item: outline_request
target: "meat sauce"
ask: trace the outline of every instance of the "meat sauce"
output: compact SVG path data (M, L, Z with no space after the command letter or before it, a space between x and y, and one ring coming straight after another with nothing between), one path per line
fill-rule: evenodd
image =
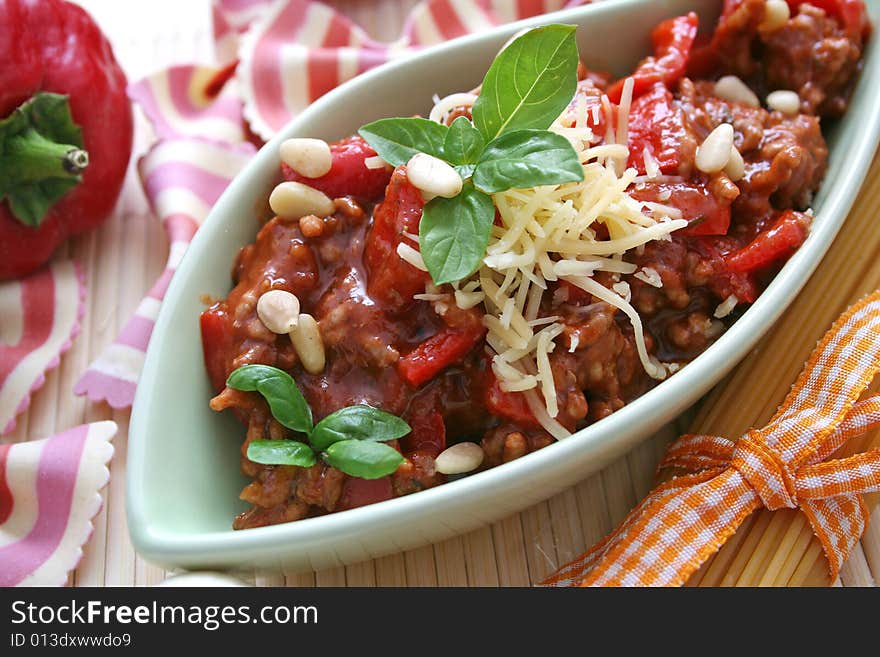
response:
M426 300L413 299L430 287L430 277L397 256L397 246L417 235L423 202L404 170L370 169L363 162L376 154L357 136L332 145L333 167L325 177L306 181L284 167L284 178L305 181L336 199L334 214L288 222L274 217L261 227L254 243L242 249L232 270L233 290L201 315L206 367L218 394L210 403L214 410L232 409L248 430L241 451L242 472L253 480L240 495L251 507L233 522L237 529L273 524L348 509L442 484L447 478L434 470L434 458L449 445L465 440L482 444L485 468L509 461L554 442L533 416L521 393L503 392L492 371L479 307L461 310L447 285ZM683 365L697 356L727 329L807 236L811 216L805 212L825 172L828 154L818 117L841 115L859 69L868 22L849 0L791 3L795 11L786 25L767 35L758 28L764 0L729 0L713 38L691 51L697 24L694 15L665 22L654 33L657 52L635 71L637 94L629 114L630 165L646 173L645 149L655 158L661 176L635 185L631 192L636 199L676 206L690 223L686 229L627 253L627 259L656 278L597 273L595 279L608 287L621 280L629 285L632 304L644 321L649 352L664 362ZM403 417L413 432L392 444L406 459L393 475L375 480L357 479L320 462L310 468L254 464L245 455L252 440L288 438L294 434L274 420L261 396L224 387L227 375L241 365L270 364L292 374L318 420L343 406L366 403ZM607 416L656 384L645 372L637 355L632 326L617 309L563 282L545 293L539 316L560 316L565 328L550 359L559 402L558 421L571 432ZM327 356L324 372L311 375L302 368L288 336L271 333L259 320L255 308L260 295L272 289L291 291L318 321ZM723 74L739 74L760 94L774 88L795 89L802 99L801 114L790 116L717 98L712 80ZM735 182L724 172L708 175L695 169L696 148L720 123L732 123L746 174ZM577 94L596 104L604 92L614 99L619 85L581 66ZM725 316L715 310L731 298L737 305Z

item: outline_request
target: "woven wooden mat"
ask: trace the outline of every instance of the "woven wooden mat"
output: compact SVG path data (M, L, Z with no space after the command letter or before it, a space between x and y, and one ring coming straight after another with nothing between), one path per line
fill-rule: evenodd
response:
M667 442L694 425L725 436L767 418L787 390L816 341L848 302L880 285L880 270L875 263L880 241L873 212L880 197L880 163L875 163L869 182L833 250L789 313L739 368L709 396L694 420L694 410L607 468L561 494L481 530L423 548L351 566L312 573L267 576L241 575L259 585L324 586L521 586L534 584L605 535L651 487L656 464ZM167 577L164 571L142 560L134 551L127 533L124 505L128 411L117 411L72 395L72 387L89 362L110 343L163 268L169 246L159 223L150 213L132 166L116 214L103 227L70 243L65 249L86 267L89 295L82 333L21 418L11 440L35 439L83 422L112 419L120 426L105 505L79 568L71 575L70 584L95 586L152 585ZM211 61L209 0L157 0L121 3L116 0L81 0L107 31L130 79L175 62ZM760 583L762 572L774 572L777 578L763 583L827 583L813 545L791 515L757 515L692 583ZM417 0L340 0L332 3L380 39L396 38L405 15ZM869 531L851 556L836 585L871 586L880 575L880 512L875 511ZM785 366L768 378L762 355L778 348L790 354ZM152 137L142 117L138 117L135 153L143 153ZM842 261L847 260L849 286L833 286ZM762 381L759 391L749 382ZM858 257L847 258L856 248Z

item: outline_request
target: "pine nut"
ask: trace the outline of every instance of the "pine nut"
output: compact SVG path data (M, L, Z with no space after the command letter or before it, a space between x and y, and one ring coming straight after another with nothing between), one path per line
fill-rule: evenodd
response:
M767 32L774 31L784 26L788 21L790 17L790 8L788 4L785 0L767 0L763 20L758 26L759 30Z
M724 169L725 172L731 180L735 182L741 180L745 175L745 165L742 156L735 146L731 146L730 157L728 162Z
M471 442L462 442L451 446L439 454L435 460L435 471L442 474L460 474L473 471L480 466L484 458L484 452L478 444Z
M324 140L308 138L294 138L283 141L279 149L281 160L297 173L308 178L318 178L328 173L332 165L332 157L329 145Z
M800 97L796 92L788 90L779 90L769 93L766 99L767 105L772 109L788 115L794 115L799 113L800 107Z
M300 302L294 294L280 289L266 291L260 296L257 303L257 315L266 328L277 334L289 333L297 324L300 311Z
M729 75L721 78L717 81L714 88L714 92L716 96L725 100L742 104L752 107L760 107L760 101L756 94L737 76Z
M317 374L324 370L325 362L325 351L318 323L311 314L300 314L296 325L289 333L290 338L296 352L304 368L311 374Z
M697 149L696 158L696 168L705 173L716 173L722 171L728 163L730 159L734 135L733 125L727 123L722 123L711 132Z
M451 198L461 192L463 181L454 168L447 163L433 156L423 153L416 153L407 164L407 175L410 183L427 195Z
M269 204L275 214L286 220L293 220L309 214L313 214L320 217L332 215L335 209L334 202L321 192L302 183L287 181L276 186L270 195Z

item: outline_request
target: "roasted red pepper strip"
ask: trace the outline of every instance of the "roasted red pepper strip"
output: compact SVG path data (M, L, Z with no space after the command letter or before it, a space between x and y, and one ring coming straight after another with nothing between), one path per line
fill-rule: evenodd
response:
M367 167L364 162L367 158L376 156L376 152L358 135L330 144L332 162L330 171L320 178L307 178L297 173L285 164L281 164L283 173L286 180L301 182L321 191L331 198L346 196L352 196L361 201L375 201L381 198L391 176L391 171L386 167L372 169Z
M656 83L648 92L632 102L628 123L628 142L630 153L628 165L635 168L642 174L646 173L645 160L645 150L650 151L662 173L672 175L677 174L681 163L681 146L687 136L682 110L674 104L671 92L662 83Z
M788 258L805 240L808 234L809 221L806 215L790 210L786 210L780 214L772 227L760 233L747 245L741 249L727 255L724 260L727 267L731 272L744 273L757 271L769 266L780 260Z
M405 381L412 386L417 387L425 383L446 368L458 362L482 340L484 332L467 331L445 328L438 333L421 343L410 353L398 361L397 366L398 372Z
M374 210L372 226L366 237L364 259L368 269L368 292L373 299L382 303L395 312L403 310L412 303L414 294L422 293L429 278L427 274L402 259L397 252L398 245L404 240L403 233L418 235L424 201L420 191L408 182L405 167L397 167L388 185L384 200Z
M670 87L681 78L685 71L690 50L696 36L699 22L696 14L692 12L687 15L669 19L659 24L652 33L652 40L654 48L654 56L644 59L631 76L634 80L633 98L639 97L654 86L659 81ZM620 103L625 77L610 87L607 93L610 101Z
M200 318L204 359L210 380L215 391L219 392L223 390L228 373L227 369L226 354L230 353L229 346L231 335L231 324L228 314L221 307L215 306L203 312Z
M540 426L529 407L524 395L519 392L507 392L502 389L499 381L490 368L487 375L488 383L485 389L484 403L491 414L506 418L524 427L536 427Z
M25 275L45 262L62 240L101 224L113 209L124 179L132 145L133 124L131 107L126 93L127 79L113 56L111 46L93 19L79 6L60 0L1 0L0 11L0 122L14 117L15 110L44 92L66 96L72 123L81 133L81 145L68 140L66 126L58 130L61 114L42 114L40 122L31 124L26 134L39 139L39 148L18 150L0 142L0 198L9 193L25 197L13 207L11 197L0 203L0 279ZM68 152L74 146L87 151L88 167L65 178L59 177L56 154ZM21 130L13 130L16 138L23 136ZM27 167L18 161L26 156Z
M686 183L647 183L634 189L631 195L638 200L661 203L679 209L683 218L692 224L676 233L690 235L726 235L730 226L731 216L730 205L720 202L705 186Z
M410 407L406 419L412 430L408 435L399 440L404 455L417 451L422 451L436 457L446 448L446 431L443 417L439 411L433 410L426 412L422 409Z

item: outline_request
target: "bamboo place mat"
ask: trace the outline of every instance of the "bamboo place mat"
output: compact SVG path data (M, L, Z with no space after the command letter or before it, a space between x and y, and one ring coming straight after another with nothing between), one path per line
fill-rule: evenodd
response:
M698 412L690 412L608 467L561 494L478 531L426 547L359 564L311 573L267 576L244 573L239 576L258 585L325 586L525 586L536 583L605 535L652 486L655 466L667 443L687 429L733 437L752 425L761 426L782 399L817 340L850 302L880 285L880 237L873 211L880 201L879 159L842 233L815 275L784 317L746 360L710 394ZM124 507L128 411L117 411L72 395L74 383L90 362L111 342L163 268L169 247L159 222L151 215L134 171L135 157L144 152L152 137L142 117L138 116L135 153L121 200L113 217L101 228L70 242L61 253L79 259L87 272L88 304L81 334L20 418L11 441L39 438L84 422L112 419L120 425L105 504L79 567L70 577L70 584L98 586L153 585L166 578L166 572L136 555L128 536ZM82 0L108 33L130 80L175 62L212 61L209 0L154 0L148 1ZM755 513L717 556L693 578L691 584L828 584L823 558L801 514L793 512ZM417 0L344 0L330 3L350 16L376 38L390 40L398 35L404 16ZM872 586L880 575L880 512L875 511L867 533L851 555L835 585ZM880 440L872 436L861 441L861 446Z

